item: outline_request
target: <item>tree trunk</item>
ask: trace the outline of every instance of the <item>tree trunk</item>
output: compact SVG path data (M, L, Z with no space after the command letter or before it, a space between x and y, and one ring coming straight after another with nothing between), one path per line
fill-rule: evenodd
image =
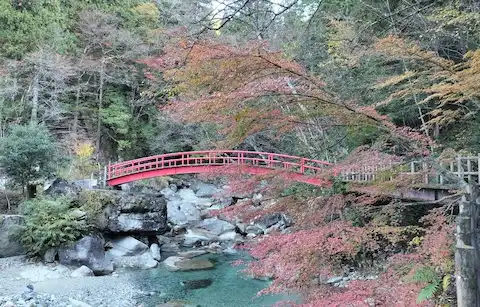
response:
M37 193L37 186L33 184L27 184L27 199L32 199L36 197Z
M38 115L39 85L39 76L37 72L34 77L32 83L32 93L33 91L32 99L31 103L32 103L31 117L30 121L31 125L35 125L38 124Z
M105 61L106 60L102 59L100 70L100 77L98 107L98 112L96 140L97 160L99 157L100 150L101 132L101 128L102 124L101 113L103 106L103 102L104 72L104 67Z
M75 103L73 113L74 117L73 118L72 129L73 137L75 142L77 141L78 129L79 110L80 98L80 87L79 85L77 89Z

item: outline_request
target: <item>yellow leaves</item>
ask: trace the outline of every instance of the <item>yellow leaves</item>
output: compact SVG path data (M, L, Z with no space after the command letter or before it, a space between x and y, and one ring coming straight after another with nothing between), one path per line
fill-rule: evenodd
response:
M417 236L415 236L409 243L410 246L415 246L413 247L420 246L423 241L423 237Z
M417 45L396 37L390 36L379 41L376 46L378 51L391 58L418 64L415 72L407 71L400 75L395 76L378 84L375 88L380 89L391 86L396 86L400 88L392 93L388 99L378 104L376 106L393 102L399 99L414 99L417 104L434 108L428 113L429 117L427 124L432 125L445 126L457 120L477 113L480 107L476 103L480 98L480 50L471 51L466 54L464 63L456 64L452 61L444 59L432 52L425 51ZM408 79L408 83L403 82Z
M444 292L447 291L451 283L451 275L445 275L442 280L442 289Z
M417 75L415 72L411 71L406 71L404 74L398 75L390 78L374 86L375 89L380 89L391 86L396 85L403 82L404 81L416 76Z
M82 144L78 144L75 149L75 152L78 157L82 159L86 159L90 158L93 154L95 149L93 145L89 143L80 143Z
M352 43L356 38L357 34L352 26L346 21L342 21L331 19L329 23L329 29L327 45L328 49L328 53L336 60L342 62L347 65L354 65L363 53L358 51L358 45L355 53L352 52L353 48Z
M132 11L140 16L143 21L149 23L157 23L160 18L160 14L158 9L156 5L153 3L142 3L132 8Z
M432 66L437 69L448 70L453 66L454 66L454 62L440 57L436 54L434 52L426 51L421 48L416 44L408 42L400 38L393 36L389 36L379 40L376 45L376 50L387 56L398 59L398 58L403 59L416 60L424 62L428 66Z

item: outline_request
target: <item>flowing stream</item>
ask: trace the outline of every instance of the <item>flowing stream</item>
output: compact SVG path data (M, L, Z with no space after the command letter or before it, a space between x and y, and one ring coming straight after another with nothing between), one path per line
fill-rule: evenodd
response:
M268 282L254 279L246 277L240 270L245 266L231 266L232 262L240 259L245 261L249 260L248 256L244 254L227 255L223 254L208 254L200 257L208 259L215 263L215 268L211 270L207 270L186 272L170 272L161 266L157 269L133 272L133 275L136 280L137 285L145 292L153 294L140 299L144 303L146 307L154 307L161 303L173 300L181 300L189 302L194 306L209 307L252 307L271 306L280 301L289 301L298 300L297 296L275 295L268 295L256 296L257 292L268 286ZM204 288L194 289L187 289L181 282L195 280L205 280L209 279L213 282L208 286Z

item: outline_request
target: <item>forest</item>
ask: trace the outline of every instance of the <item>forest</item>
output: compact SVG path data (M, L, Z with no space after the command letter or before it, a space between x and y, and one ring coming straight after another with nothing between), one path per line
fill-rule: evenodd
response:
M474 0L154 0L0 0L0 165L11 180L8 184L19 189L55 175L71 180L100 176L106 163L153 155L194 150L227 149L280 153L338 163L340 169L424 158L437 160L480 153L480 78L480 1ZM274 281L265 293L293 290L302 294L308 306L455 306L453 203L413 206L377 193L399 188L404 182L376 182L356 193L343 183L333 179L333 185L320 191L301 185L286 186L273 181L269 190L282 200L266 211L285 211L296 220L296 232L276 235L246 248L259 260L247 268L249 275L269 275ZM347 288L333 288L320 283L342 268L359 264L383 269L377 280L352 280ZM238 206L218 213L229 215L237 214L248 220L259 213L256 208ZM19 148L36 155L35 161L18 162Z

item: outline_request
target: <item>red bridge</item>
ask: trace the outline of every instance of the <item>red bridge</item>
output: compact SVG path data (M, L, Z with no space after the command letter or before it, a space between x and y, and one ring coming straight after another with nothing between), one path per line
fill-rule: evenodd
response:
M278 175L288 180L303 182L318 186L328 184L327 180L320 178L320 174L327 167L332 165L328 162L287 155L262 152L257 152L230 150L213 150L209 151L196 151L165 154L137 159L113 164L109 164L107 172L107 182L110 187L134 181L155 177L179 174L215 172L222 173L233 173L266 174L278 171Z

